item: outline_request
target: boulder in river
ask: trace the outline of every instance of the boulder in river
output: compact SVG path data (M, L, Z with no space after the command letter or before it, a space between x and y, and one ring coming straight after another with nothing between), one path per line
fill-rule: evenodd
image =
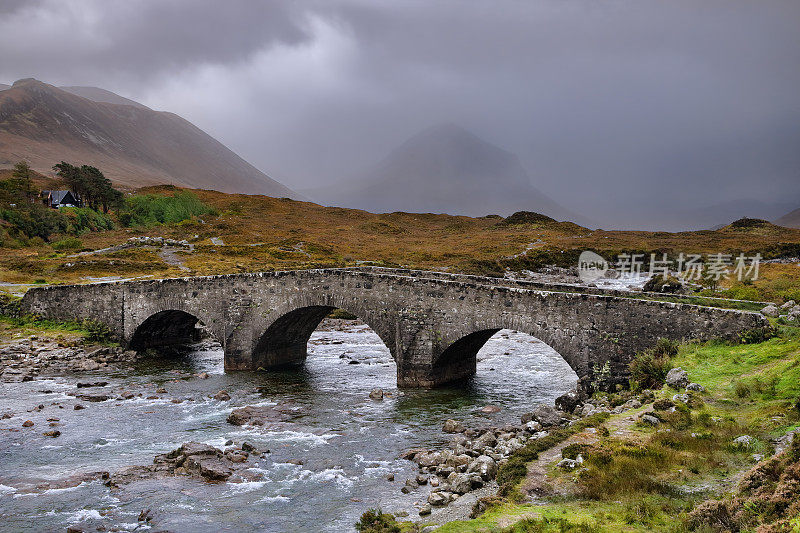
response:
M78 382L76 385L77 388L86 388L101 387L105 387L109 383L105 381L100 381L98 382Z
M103 402L111 399L109 395L101 394L79 394L74 397L89 402Z
M561 413L553 407L544 404L540 404L531 413L522 414L521 421L524 425L530 421L538 421L541 425L545 427L557 425L561 422Z
M570 391L560 396L555 400L555 404L556 408L568 413L572 413L582 402L580 397L577 391Z
M227 418L228 422L235 425L264 425L270 423L288 421L291 417L285 410L278 406L245 406L245 407L234 409Z
M446 433L462 433L465 429L464 425L458 421L451 419L447 419L443 425L442 431Z
M184 468L191 473L196 473L206 479L213 481L223 481L227 479L232 475L232 471L226 466L220 458L205 456L192 456L187 458L184 464Z
M373 400L378 401L383 400L384 394L383 390L379 388L374 388L369 394L369 398Z

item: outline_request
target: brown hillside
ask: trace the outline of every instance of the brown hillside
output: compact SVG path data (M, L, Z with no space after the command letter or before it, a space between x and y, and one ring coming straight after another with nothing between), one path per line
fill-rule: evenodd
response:
M50 174L52 165L62 160L78 164L90 164L99 168L116 184L128 188L167 183L226 192L261 194L277 197L300 197L296 193L268 177L191 123L172 113L157 112L142 106L124 105L94 101L33 79L19 80L10 88L0 92L0 166L8 167L25 158L37 171Z
M774 221L775 224L781 226L795 228L800 228L800 207Z

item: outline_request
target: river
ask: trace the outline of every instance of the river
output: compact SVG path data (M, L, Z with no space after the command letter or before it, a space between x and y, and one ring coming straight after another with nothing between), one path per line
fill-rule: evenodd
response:
M577 377L560 356L548 346L524 334L504 330L495 335L480 352L477 375L467 384L452 388L433 390L397 390L396 368L386 347L367 326L354 322L328 321L311 338L307 362L300 371L224 373L221 349L207 346L180 357L161 357L138 362L133 369L46 377L30 382L0 384L0 411L16 414L0 424L0 531L64 531L68 525L94 532L97 528L144 531L150 527L137 521L142 509L151 509L153 529L177 532L260 531L278 532L351 531L361 513L371 507L408 512L410 518L417 518L415 507L427 498L427 486L402 495L403 481L418 474L414 464L397 457L407 448L443 445L450 438L440 430L445 419L454 418L474 427L519 421L519 415L542 402L551 404L556 397L575 386ZM74 474L152 463L154 456L174 449L187 440L223 447L228 440L245 441L272 452L258 459L249 472L252 481L241 483L209 483L187 477L138 481L112 491L97 480L74 486L61 482ZM264 428L236 427L225 421L232 408L257 404L279 404L291 413L291 420ZM84 404L84 410L74 410L75 398L66 394L75 390L77 381L109 381L108 389L143 393L132 400ZM42 436L50 418L58 418L62 435L55 439ZM381 401L369 400L369 391L379 387L391 396ZM496 414L482 414L479 409L489 403L502 409ZM229 391L231 401L219 401L210 397L221 390ZM34 429L16 431L27 418L35 422ZM168 389L159 399L144 399L161 387ZM195 377L203 371L209 374L208 380ZM39 405L46 406L40 411L27 412Z

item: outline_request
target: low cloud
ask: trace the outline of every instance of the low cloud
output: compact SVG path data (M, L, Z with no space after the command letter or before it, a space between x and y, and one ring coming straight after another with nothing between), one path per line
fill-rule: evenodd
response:
M647 225L651 213L663 224L670 224L670 213L745 198L769 203L800 202L800 32L796 31L800 5L793 1L609 1L467 2L453 0L396 2L345 0L275 2L147 1L132 3L40 1L3 3L0 21L0 82L31 76L55 84L101 86L159 109L173 111L196 123L267 173L294 188L303 189L356 174L414 133L437 122L454 122L519 155L536 186L566 206L610 225Z

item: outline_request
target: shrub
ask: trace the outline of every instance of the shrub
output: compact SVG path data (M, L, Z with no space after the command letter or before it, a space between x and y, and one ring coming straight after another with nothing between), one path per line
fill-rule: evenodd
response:
M47 242L52 234L67 232L68 220L59 212L39 204L35 204L21 208L0 209L0 219L7 221L10 227L9 232L12 237L19 239L20 237L29 238L39 237Z
M670 494L672 489L655 479L655 475L672 462L672 453L660 446L637 446L615 441L610 441L595 449L587 451L584 456L588 469L582 472L579 478L580 491L583 496L594 500L614 499L621 495L629 495L643 492L648 493Z
M733 299L756 301L760 301L761 297L758 289L752 286L737 285L728 289L727 296Z
M756 344L764 342L778 335L777 329L770 325L748 330L742 333L740 337L741 344Z
M92 320L85 320L81 323L81 327L87 332L84 336L84 340L88 342L107 342L111 337L111 329L106 324Z
M363 533L400 533L401 529L399 525L392 514L386 513L379 509L370 509L364 512L355 526L356 531Z
M744 398L750 396L750 390L748 386L745 382L741 381L736 381L734 388L735 395L739 398Z
M694 530L710 529L732 531L750 530L767 531L796 531L792 523L800 513L800 438L795 438L785 452L761 462L751 469L741 480L735 493L729 499L705 501L691 512L686 523L687 527Z
M668 399L659 399L653 403L653 409L657 410L664 411L668 410L675 406L674 402Z
M666 375L672 367L670 361L671 357L678 353L678 343L668 339L660 338L653 347L640 353L635 356L629 365L632 387L638 389L658 389L665 383Z
M647 388L654 389L661 388L665 382L666 376L669 371L672 367L669 358L656 356L651 351L646 351L636 355L629 365L631 376L631 380L636 389L642 389Z
M119 215L119 221L124 226L142 226L147 227L161 224L178 223L196 216L216 213L213 209L206 205L194 194L188 191L182 191L169 196L143 195L137 195L127 198L124 206Z
M63 208L58 211L68 222L66 233L78 235L91 231L96 232L114 229L114 222L106 215L90 208Z
M628 524L641 524L647 526L651 526L654 518L661 513L661 508L648 498L642 498L626 503L623 510L623 519Z
M68 237L52 244L52 247L57 251L69 251L80 250L83 246L82 241L74 237Z
M580 443L573 443L563 448L562 453L562 458L572 459L574 460L579 455L585 452L589 448L588 445Z
M653 349L653 355L661 357L670 357L674 356L678 354L679 344L675 341L669 339L663 338L659 338L656 343Z

